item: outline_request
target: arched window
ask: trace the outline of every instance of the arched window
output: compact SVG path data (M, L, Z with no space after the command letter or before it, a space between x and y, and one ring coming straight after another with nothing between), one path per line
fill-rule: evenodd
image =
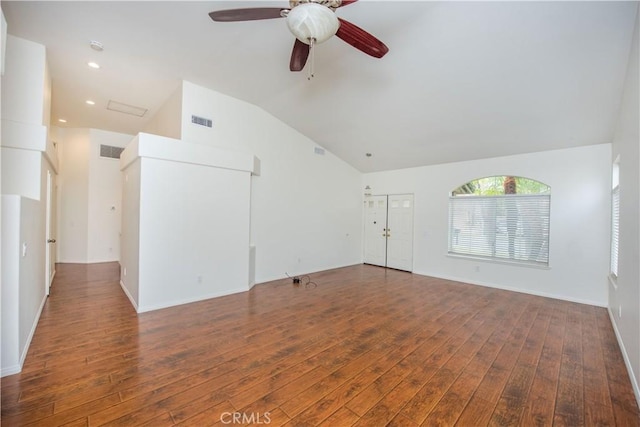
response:
M451 191L449 206L449 254L543 265L548 265L549 261L550 195L550 186L528 178L509 176L494 176L473 180Z

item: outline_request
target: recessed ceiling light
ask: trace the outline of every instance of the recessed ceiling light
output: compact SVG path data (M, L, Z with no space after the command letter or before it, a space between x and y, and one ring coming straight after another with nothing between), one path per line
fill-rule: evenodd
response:
M59 119L57 120L61 123L67 123L67 120L65 119Z
M90 68L99 69L100 67L100 65L95 62L88 62L87 64Z
M102 51L104 50L104 46L100 42L96 41L90 41L90 46L93 50L98 51Z
M86 104L91 105L95 105L95 102L91 100L86 100L86 102L85 100Z

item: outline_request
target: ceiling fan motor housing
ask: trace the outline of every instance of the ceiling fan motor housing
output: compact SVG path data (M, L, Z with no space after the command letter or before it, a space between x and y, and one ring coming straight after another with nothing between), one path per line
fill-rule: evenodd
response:
M340 26L337 16L330 7L312 1L310 2L300 2L288 12L286 18L288 27L297 39L306 44L311 44L312 40L316 43L321 43L335 35Z

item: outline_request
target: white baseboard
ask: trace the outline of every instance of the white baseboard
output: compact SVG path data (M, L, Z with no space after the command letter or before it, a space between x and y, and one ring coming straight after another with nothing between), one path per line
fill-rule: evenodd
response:
M320 272L359 265L363 263L361 262L346 263L348 264L334 266L320 269L309 272L301 273L294 271L290 271L286 272L290 277L308 275ZM288 275L284 274L286 275L281 275L263 278L261 278L254 283L254 287L257 284L262 284L278 280L286 279Z
M32 340L36 330L42 311L47 300L47 296L44 295L39 308L33 322L32 326L28 335L24 346L21 352L18 364L13 366L7 367L1 370L0 371L0 377L2 377L19 373L22 369L25 360Z
M464 278L442 275L436 275L424 272L420 272L414 271L413 273L425 276L432 277L469 284L515 292L555 299L572 302L600 307L606 308L607 304L602 302L578 298L569 297L562 295L526 289L517 288L479 281L469 280L468 278Z
M4 368L0 370L0 377L3 377L16 374L21 372L22 368L21 364L16 364L16 365Z
M611 323L625 363L637 403L640 407L640 390L637 379L634 374L632 366L627 352L624 343L618 330L614 315L609 307L607 307Z
M122 280L120 280L120 285L123 291L128 298L131 303L136 311L137 313L138 311L138 306L136 302L125 286Z
M197 302L205 300L248 291L248 287L246 288L231 289L218 292L204 295L196 297L178 300L175 300L164 303L154 305L150 305L142 306L138 307L138 313L142 313L156 310L166 308Z
M21 368L22 368L25 359L29 348L40 318L43 309L48 297L44 295L37 313L28 336L26 340L25 345L21 354L19 363Z

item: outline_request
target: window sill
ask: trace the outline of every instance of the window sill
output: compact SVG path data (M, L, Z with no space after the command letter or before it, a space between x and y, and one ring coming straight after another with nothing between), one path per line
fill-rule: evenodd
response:
M494 264L507 265L517 267L521 267L537 269L544 270L549 270L552 268L550 266L519 261L515 261L495 259L475 256L471 255L465 255L450 253L446 253L447 257L465 260L470 261L474 261L489 263Z

